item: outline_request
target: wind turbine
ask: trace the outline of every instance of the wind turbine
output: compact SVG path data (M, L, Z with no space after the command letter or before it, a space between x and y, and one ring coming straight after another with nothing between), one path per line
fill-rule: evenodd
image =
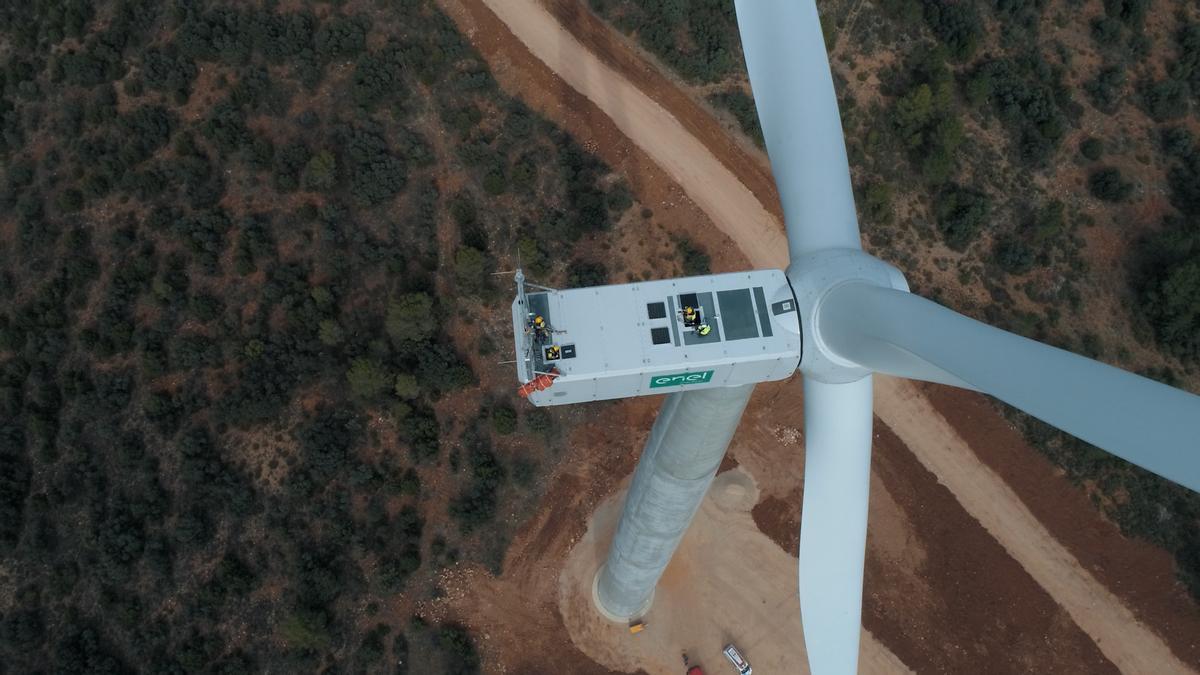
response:
M786 272L770 270L558 291L542 287L527 295L520 273L513 320L521 392L538 406L670 392L639 461L612 548L593 590L599 608L615 620L637 615L648 608L655 585L711 481L755 382L782 379L799 367L804 384L806 454L799 559L799 596L810 669L818 675L853 673L857 668L867 516L872 417L872 374L877 372L984 392L1130 462L1200 492L1200 397L1080 356L994 328L910 293L900 270L862 251L841 121L816 5L812 0L734 0L746 62L787 229L790 263Z

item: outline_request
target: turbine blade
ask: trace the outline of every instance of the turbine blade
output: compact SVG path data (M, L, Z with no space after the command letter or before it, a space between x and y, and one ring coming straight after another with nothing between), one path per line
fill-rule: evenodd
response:
M840 356L880 372L925 380L927 372L942 372L975 389L991 395L1108 452L1195 491L1200 491L1200 397L1078 355L1012 334L961 315L931 301L901 291L862 284L848 284L831 291L823 303L819 319L822 340Z
M805 473L799 557L799 592L804 636L811 672L815 675L848 674L856 673L860 632L872 433L872 377L847 384L828 384L806 377L804 383L805 444Z
M736 0L736 14L753 93L783 211L789 239L789 252L793 260L808 252L830 248L861 248L846 150L836 96L817 9L813 0Z

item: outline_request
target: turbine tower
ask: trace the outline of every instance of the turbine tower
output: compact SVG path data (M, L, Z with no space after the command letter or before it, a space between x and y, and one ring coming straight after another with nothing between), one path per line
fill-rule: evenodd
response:
M799 555L799 597L810 668L817 675L853 673L857 668L868 501L874 372L952 385L986 393L1113 454L1193 490L1200 490L1200 397L979 322L912 294L898 269L862 251L841 122L818 15L814 0L735 0L737 17L753 92L783 210L790 252L789 268L563 290L527 286L519 272L512 315L520 392L537 406L669 393L639 460L608 557L594 582L594 596L602 612L619 621L647 611L656 585L714 477L755 383L803 373L806 453Z

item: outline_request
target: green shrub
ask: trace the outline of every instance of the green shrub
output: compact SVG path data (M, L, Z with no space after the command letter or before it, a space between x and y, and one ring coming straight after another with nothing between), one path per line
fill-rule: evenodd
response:
M1179 118L1188 114L1189 106L1190 88L1186 82L1172 78L1168 78L1161 80L1143 82L1139 89L1142 106L1151 117L1160 122Z
M744 134L752 140L762 149L766 146L753 97L739 89L735 90L710 94L707 99L717 107L727 109L734 117Z
M1089 192L1096 198L1110 202L1120 202L1125 200L1132 194L1133 188L1132 184L1123 180L1120 170L1114 167L1103 167L1090 172L1088 179Z
M352 393L356 396L362 398L372 398L381 394L391 386L393 382L385 367L376 360L360 357L351 361L351 366L346 375Z
M975 5L970 3L945 0L924 0L924 17L932 32L948 48L950 56L957 61L966 61L973 55L983 34L983 25Z
M567 286L575 288L608 284L608 270L602 263L590 262L582 260L573 260L567 268Z
M1192 359L1200 358L1200 237L1194 229L1181 221L1172 219L1168 221L1162 230L1144 240L1139 248L1142 273L1139 308L1152 327L1159 343L1171 351L1185 358Z
M990 201L986 194L978 190L951 184L936 197L934 209L939 229L948 247L962 252L974 240L989 215Z
M1108 114L1114 113L1121 98L1126 82L1123 66L1103 66L1094 78L1084 83L1084 89L1094 106L1099 110Z
M864 190L862 202L862 209L864 217L868 225L885 225L891 223L894 217L892 205L893 191L891 185L885 182L873 182Z
M590 0L591 7L600 14L614 20L619 29L634 36L649 51L665 61L675 72L692 82L716 82L732 72L740 63L740 41L732 4L716 0L698 0L690 3L672 2L642 2L621 4L619 12L616 4L607 0Z
M411 293L399 297L388 304L385 323L386 332L394 339L401 342L422 342L431 338L438 330L439 321L434 312L433 299L426 293Z
M1034 251L1029 245L1012 235L1008 235L997 238L993 250L993 260L1008 273L1016 275L1023 274L1029 271L1033 266L1035 259Z
M306 188L317 191L327 191L335 185L337 177L337 166L335 156L329 150L322 150L312 157L306 165L303 174L303 182Z
M405 400L410 400L418 397L420 393L420 385L415 376L407 373L401 373L396 376L393 390L396 396Z
M488 289L490 285L490 265L488 259L482 251L470 246L463 246L456 251L454 267L455 276L462 291L469 294L478 294Z
M688 276L708 275L711 271L710 258L702 249L698 247L688 238L683 237L676 240L676 247L682 261L683 273Z
M84 201L83 194L78 190L73 188L69 188L60 193L57 203L59 209L65 212L72 212L77 211L82 208Z
M492 425L496 432L502 435L512 434L517 429L517 417L516 412L512 407L505 404L498 404L492 408L491 415L491 419Z
M993 110L1008 128L1022 158L1029 163L1039 165L1046 162L1066 134L1070 116L1076 116L1079 112L1062 80L1063 68L1049 64L1036 52L1016 58L989 59L982 62L970 77L985 79L988 83Z
M525 420L530 430L539 433L547 433L553 429L553 419L549 412L542 408L535 408L525 413Z
M1104 149L1103 141L1097 138L1089 136L1083 139L1079 146L1080 154L1090 161L1095 161L1103 157Z
M327 631L328 620L324 612L305 609L299 609L285 617L279 626L279 632L282 638L295 648L316 650L325 648L331 641Z

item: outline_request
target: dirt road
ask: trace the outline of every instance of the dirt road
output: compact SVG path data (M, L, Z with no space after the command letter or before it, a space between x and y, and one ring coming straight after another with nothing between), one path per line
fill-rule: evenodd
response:
M1107 658L1124 673L1192 673L1154 632L1136 620L1128 608L1082 566L1039 522L1006 483L979 460L953 428L910 381L876 375L876 413L933 474L952 491L965 510L973 515L1046 591L1068 612L1074 622L1090 636Z
M918 456L960 502L1071 616L1113 663L1128 673L1191 672L1155 633L1138 622L1131 612L1042 527L1010 488L975 459L970 447L911 385L882 377L876 387L878 415ZM534 0L485 0L486 4L532 52L566 82L611 117L616 126L657 163L740 249L754 267L785 267L786 243L780 224L747 187L665 109L583 47Z
M642 149L685 190L687 194L713 221L721 230L734 239L756 266L783 268L787 262L786 243L779 249L782 233L778 221L754 194L675 118L656 102L586 49L534 0L486 0L487 5L533 53L575 89L602 109L626 136Z

